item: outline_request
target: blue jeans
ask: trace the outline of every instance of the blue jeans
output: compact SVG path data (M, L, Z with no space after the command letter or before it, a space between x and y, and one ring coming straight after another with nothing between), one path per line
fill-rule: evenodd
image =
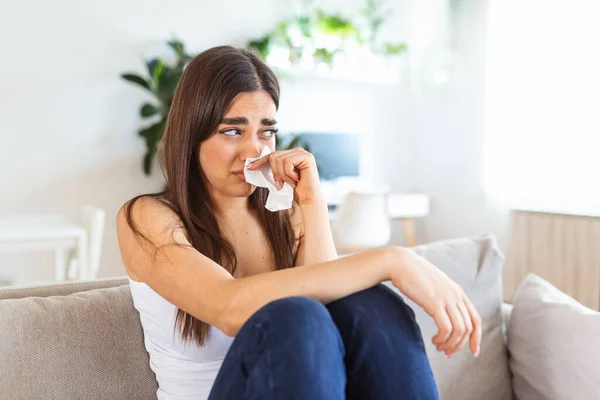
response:
M329 400L352 399L370 400L421 399L439 399L436 383L426 353L420 329L416 322L414 311L393 291L381 283L373 287L350 295L325 305L311 298L295 296L270 302L254 313L240 329L227 353L209 396L209 400L270 400Z

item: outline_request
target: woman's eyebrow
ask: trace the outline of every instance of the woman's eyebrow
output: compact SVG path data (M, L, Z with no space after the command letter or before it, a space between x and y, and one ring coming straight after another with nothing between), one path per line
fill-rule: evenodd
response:
M247 118L243 117L233 117L229 118L223 118L220 124L237 125L244 125L248 124L248 122ZM275 125L277 124L277 121L273 119L266 119L266 118L261 120L261 124L266 126Z

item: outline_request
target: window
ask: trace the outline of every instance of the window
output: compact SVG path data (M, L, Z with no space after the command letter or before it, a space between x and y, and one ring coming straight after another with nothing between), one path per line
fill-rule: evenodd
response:
M600 49L600 2L593 0L490 0L486 69L485 143L484 157L485 161L484 187L491 199L514 209L600 216Z

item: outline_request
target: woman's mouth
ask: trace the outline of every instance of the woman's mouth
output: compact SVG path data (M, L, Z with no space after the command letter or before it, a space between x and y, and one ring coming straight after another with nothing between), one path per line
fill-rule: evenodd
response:
M241 179L245 181L245 176L243 172L233 172L232 174Z

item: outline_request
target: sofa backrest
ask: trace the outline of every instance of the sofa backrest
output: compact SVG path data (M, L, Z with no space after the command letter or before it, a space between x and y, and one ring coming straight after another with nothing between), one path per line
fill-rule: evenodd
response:
M149 358L144 346L143 333L138 314L134 307L126 277L92 281L42 285L33 287L7 288L0 290L0 399L156 399L157 382L149 364Z
M129 283L126 276L83 281L79 281L51 282L33 285L19 286L12 286L0 288L0 300L7 299L17 299L29 297L65 296L74 293L97 289L126 285Z

